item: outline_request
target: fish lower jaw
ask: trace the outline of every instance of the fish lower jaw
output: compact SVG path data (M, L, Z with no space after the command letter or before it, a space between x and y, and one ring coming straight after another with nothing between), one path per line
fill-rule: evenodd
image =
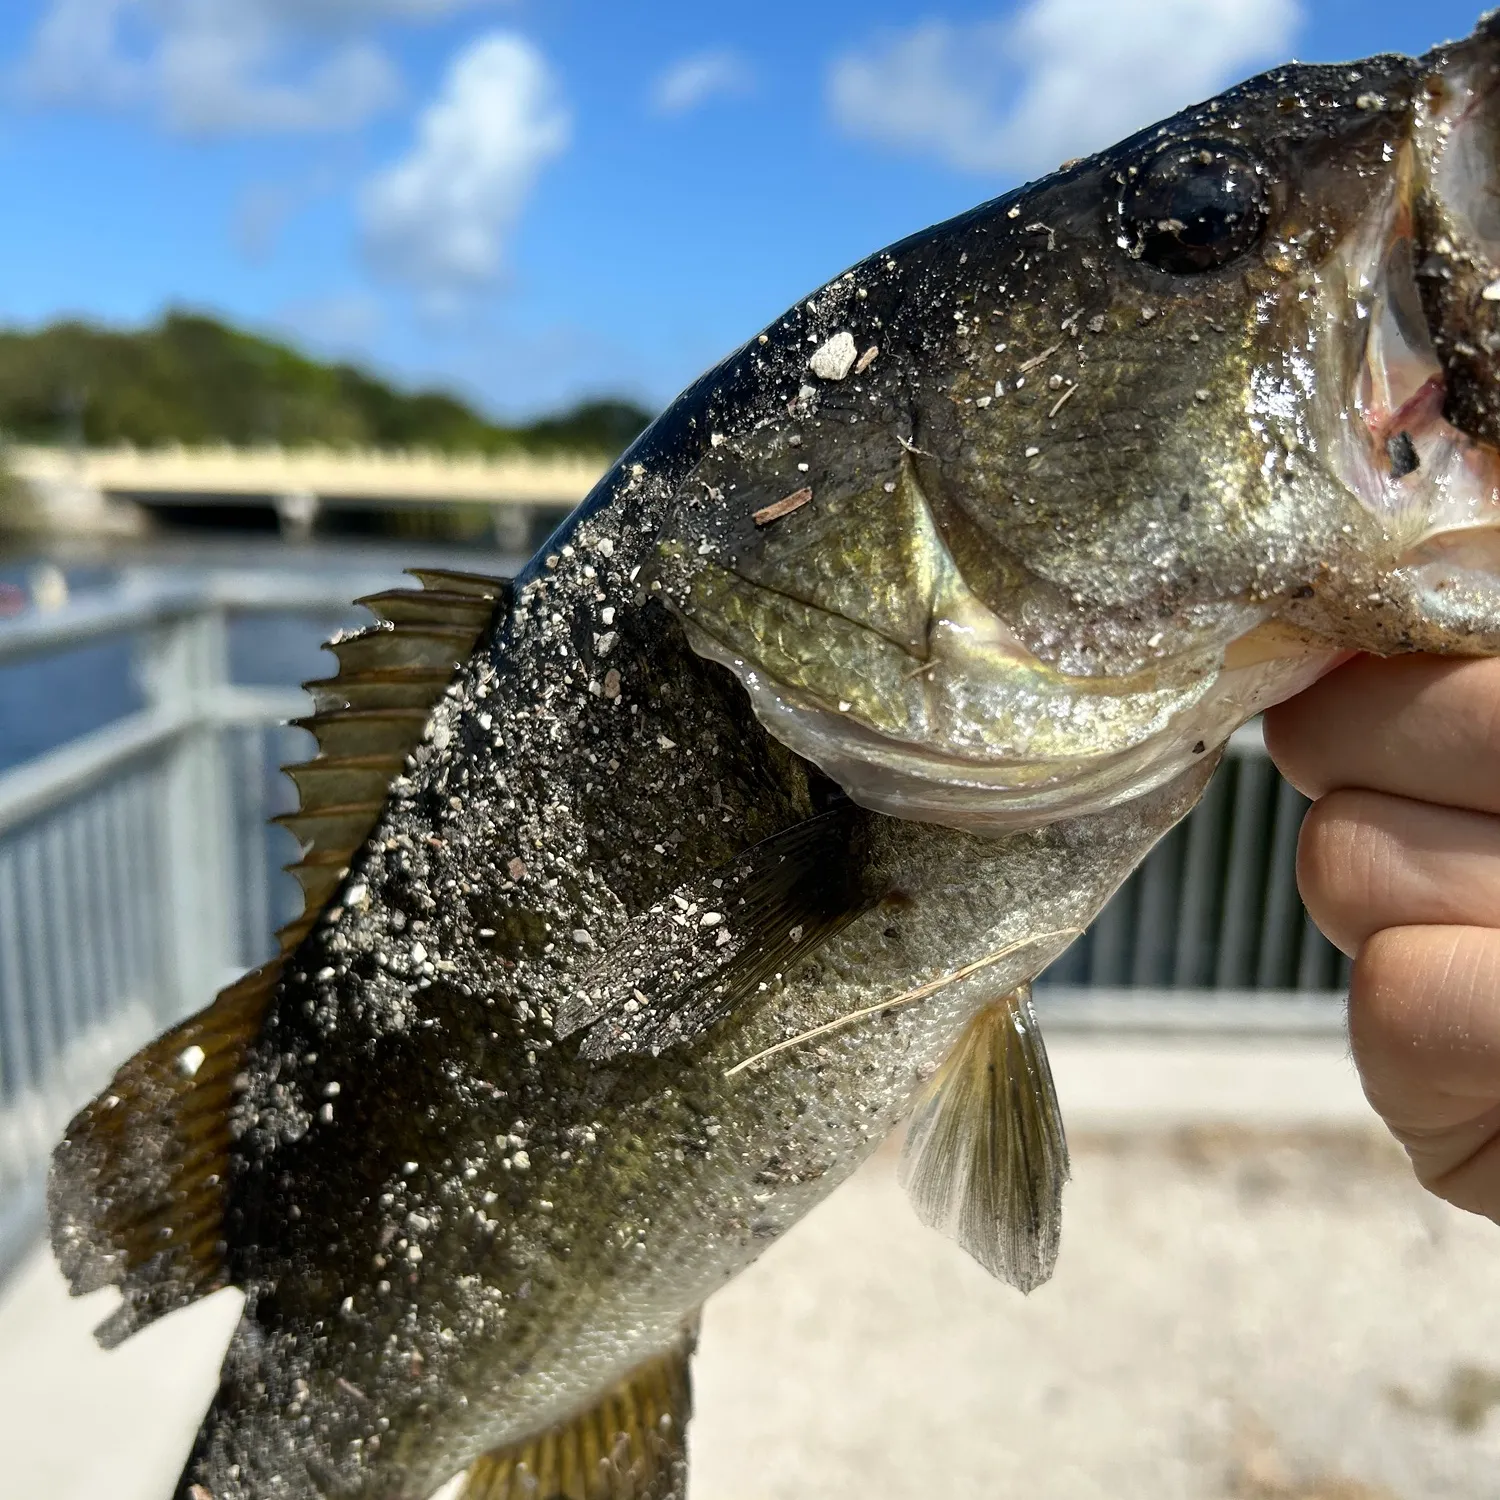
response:
M840 714L784 691L752 672L743 678L758 718L774 737L832 777L856 803L883 815L942 825L980 835L998 835L1112 809L1166 785L1218 750L1245 720L1310 685L1347 655L1334 648L1308 645L1297 651L1283 647L1269 654L1251 652L1245 661L1215 673L1201 697L1148 737L1124 747L1065 759L1015 758L985 762L882 736Z

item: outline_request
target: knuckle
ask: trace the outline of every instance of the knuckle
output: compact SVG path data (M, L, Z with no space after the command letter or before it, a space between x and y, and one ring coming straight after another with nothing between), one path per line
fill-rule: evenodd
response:
M1424 974L1420 945L1410 929L1379 930L1362 943L1351 967L1349 1021L1351 1043L1357 1060L1368 1077L1368 1064L1378 1064L1380 1073L1388 1073L1393 1065L1412 1058L1425 1037L1425 993L1430 986L1430 977Z
M1364 813L1364 794L1344 791L1329 794L1309 807L1299 835L1297 855L1297 880L1304 902L1315 921L1338 943L1343 928L1369 909L1381 882L1382 868L1379 844Z

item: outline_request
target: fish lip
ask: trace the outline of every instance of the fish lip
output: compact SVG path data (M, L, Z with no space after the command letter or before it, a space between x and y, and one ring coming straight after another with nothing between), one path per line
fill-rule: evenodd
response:
M1381 225L1354 240L1346 254L1352 282L1364 281L1362 325L1365 336L1355 369L1351 406L1359 413L1363 441L1356 441L1352 463L1341 464L1343 482L1386 529L1396 546L1395 567L1410 566L1433 540L1446 534L1500 528L1500 449L1449 421L1450 372L1439 355L1433 324L1421 298L1415 267L1426 248L1418 238L1414 150L1405 147ZM1414 463L1398 469L1392 444L1404 439Z
M1441 417L1447 390L1447 382L1441 374L1429 377L1384 423L1377 424L1372 431L1378 445L1384 447L1395 436L1414 427L1422 427Z

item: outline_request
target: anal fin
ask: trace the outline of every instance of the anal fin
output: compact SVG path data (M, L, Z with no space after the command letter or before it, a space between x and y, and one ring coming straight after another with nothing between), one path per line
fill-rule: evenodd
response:
M697 1337L696 1326L685 1331L673 1349L642 1364L569 1421L520 1443L485 1454L470 1467L458 1500L684 1500L686 1493L686 1431L691 1412L689 1361Z
M918 1102L908 1127L899 1176L921 1221L951 1236L992 1274L1028 1293L1051 1277L1059 1248L1062 1188L1069 1175L1068 1150L1049 1065L1027 985L986 1005L976 1014Z

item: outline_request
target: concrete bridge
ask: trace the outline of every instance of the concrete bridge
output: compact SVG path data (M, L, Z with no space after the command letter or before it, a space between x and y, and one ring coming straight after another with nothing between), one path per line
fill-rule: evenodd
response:
M463 517L465 531L484 534L504 551L523 552L585 496L604 471L606 462L594 455L454 454L425 450L204 446L143 449L126 446L90 449L17 445L8 450L4 460L35 497L47 530L126 532L144 530L152 520L208 519L301 536L316 530L356 531L371 520L402 512L440 511Z

